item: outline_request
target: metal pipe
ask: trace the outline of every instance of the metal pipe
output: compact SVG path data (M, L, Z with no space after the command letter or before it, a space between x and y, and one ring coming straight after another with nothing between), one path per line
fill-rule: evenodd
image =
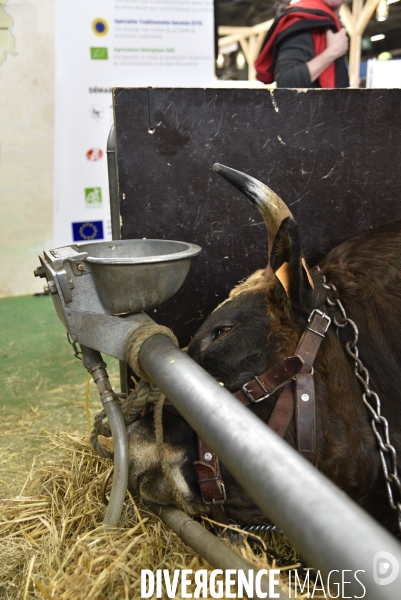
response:
M108 172L109 186L110 204L111 220L112 240L121 240L120 213L120 206L118 192L118 178L117 169L116 150L115 127L113 122L108 136L107 145L107 158Z
M214 535L179 509L170 506L160 507L152 504L151 508L161 519L175 533L187 544L210 563L211 565L224 571L230 570L243 571L247 577L249 569L254 571L252 579L255 580L255 576L257 571L257 567L240 556L233 550L224 543L221 539ZM269 598L269 579L263 575L260 580L260 588L262 592L267 594L266 598ZM283 600L288 599L288 595L285 594L277 588L273 588L279 599ZM256 594L246 596L249 598L258 598ZM233 580L238 581L237 574L233 574Z
M128 482L128 473L129 467L127 434L124 421L121 412L120 404L116 398L113 400L103 404L106 413L112 434L114 445L114 466L113 481L109 500L103 520L103 524L111 527L117 527L121 518Z
M121 240L120 210L120 206L118 190L118 183L117 162L116 149L115 126L113 122L110 130L107 142L107 156L108 174L109 186L110 206L111 220L112 240ZM129 380L126 361L119 361L121 391L127 394Z
M381 586L379 567L383 551L395 569L401 565L401 546L394 538L347 496L270 429L257 417L239 402L198 365L163 336L155 335L144 342L139 354L140 365L180 412L197 433L203 437L238 481L270 519L283 530L290 541L308 561L326 578L330 575L330 580L343 582L343 597L362 597L372 600L399 600L401 575Z
M121 411L119 399L114 392L111 386L106 369L106 364L103 362L101 354L97 351L80 344L82 355L83 365L91 374L98 388L102 403L107 416L111 431L114 444L114 470L112 487L109 500L103 521L104 526L117 527L120 519L124 503L128 482L129 459L127 433Z

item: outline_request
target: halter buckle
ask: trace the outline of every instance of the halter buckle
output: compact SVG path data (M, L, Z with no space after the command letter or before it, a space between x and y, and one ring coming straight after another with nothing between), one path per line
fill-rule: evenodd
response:
M318 331L307 325L307 329L318 335L322 337L324 337L331 323L331 318L325 313L320 310L316 309L314 309L310 314L308 319L308 323L310 324L314 318L315 314L319 315L321 318L326 320L326 325L324 330L320 331Z
M226 501L226 492L224 483L221 480L220 485L220 491L222 495L222 498L218 499L206 500L203 493L202 486L200 486L201 497L202 501L205 505L213 505L224 504ZM215 477L198 480L198 483L213 481L217 482L219 478L217 476Z
M264 393L263 395L257 398L256 399L253 395L254 392L253 389L248 389L247 386L252 382L248 382L243 385L241 389L243 392L252 403L257 403L268 398L271 394L271 392L267 389L266 388L261 381L256 375L254 379L254 381L255 379L262 389Z

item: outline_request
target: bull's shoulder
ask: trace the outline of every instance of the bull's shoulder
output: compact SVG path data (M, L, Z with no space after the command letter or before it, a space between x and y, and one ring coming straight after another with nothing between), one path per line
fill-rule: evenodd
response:
M398 412L396 417L397 429L401 442L401 401L398 396L401 385L401 372L399 368L401 359L401 218L352 237L330 252L322 262L321 267L327 278L328 283L334 284L347 314L357 325L359 332L358 346L362 360L370 373L372 388L379 393L385 407L392 406L391 410ZM343 330L339 338L344 342L349 338L350 330Z
M346 240L341 244L330 251L320 264L322 269L337 280L339 285L344 278L370 279L377 276L382 280L383 272L396 268L398 270L401 266L401 218L399 218L362 232Z

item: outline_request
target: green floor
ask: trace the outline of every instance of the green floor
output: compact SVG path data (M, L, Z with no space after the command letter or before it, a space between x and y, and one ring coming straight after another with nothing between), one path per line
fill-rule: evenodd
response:
M46 296L31 296L0 300L0 328L1 350L0 387L0 499L20 492L33 463L37 464L39 455L45 458L50 445L46 432L56 434L61 431L86 435L88 430L85 406L85 394L87 374L80 361L75 358L73 350L67 340L65 329L56 314L51 297ZM119 374L118 361L109 357L104 357L113 386L119 390ZM91 383L90 387L89 402L91 417L102 408L95 385Z
M73 355L72 349L67 342L65 331L55 312L51 298L46 296L32 296L6 299L0 300L0 317L1 355L2 365L0 373L0 390L2 403L14 405L32 402L41 392L45 393L63 384L71 382L71 378L82 378L83 370Z
M41 393L48 393L57 388L86 380L86 373L81 364L74 356L73 350L67 340L66 332L55 311L52 300L49 296L28 296L0 300L0 330L1 348L0 395L1 403L15 405L29 403L38 399ZM112 371L116 368L115 359L105 358Z

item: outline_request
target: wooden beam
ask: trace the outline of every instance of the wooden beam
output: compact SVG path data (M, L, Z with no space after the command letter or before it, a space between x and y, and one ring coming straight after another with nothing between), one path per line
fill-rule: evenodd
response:
M353 35L355 25L354 20L354 18L348 5L344 4L340 7L340 11L339 15L342 22L347 32L350 37Z
M254 66L255 61L257 56L256 43L257 45L257 34L249 37L249 51L248 72L248 80L252 81L256 81L256 70Z
M249 28L244 28L242 29L247 29L247 32L238 32L219 38L218 43L219 48L232 44L248 37L249 37Z
M218 31L221 36L218 41L219 48L223 48L236 42L240 43L243 52L248 65L248 80L252 81L256 80L256 73L254 63L260 51L267 32L275 20L271 19L251 27L233 27L221 26Z
M250 27L242 27L231 25L220 25L219 28L219 35L228 35L231 33L235 33L240 30L243 29L250 29Z
M248 27L240 26L219 26L218 30L219 36L227 35L235 33L244 33L248 35L259 33L262 31L267 31L271 26L275 19L269 19L269 20L259 23L251 27L247 26Z
M349 66L349 72L350 86L354 88L359 88L360 80L359 71L360 73L361 40L361 36L355 34L351 39L350 47Z
M245 38L249 38L254 35L258 34L258 40L256 45L258 46L258 53L264 40L265 34L270 28L274 21L274 19L270 19L270 20L260 23L252 27L239 27L219 26L218 31L219 35L225 37L220 37L218 41L219 48L226 46Z
M255 60L260 51L264 41L266 37L266 31L261 31L254 37L256 37L255 50L256 53Z
M367 0L361 11L360 15L356 21L355 30L356 34L362 36L370 20L378 5L379 0Z
M355 32L355 25L354 30L350 38L349 69L349 78L351 87L359 88L359 79L361 52L361 35ZM353 0L352 13L354 24L357 23L362 11L363 4L363 0Z
M255 34L268 31L272 25L274 21L274 19L270 19L270 20L265 21L256 25L251 28L253 33Z
M248 64L249 65L251 61L251 58L249 50L249 44L247 39L243 38L240 40L240 44L246 60Z

